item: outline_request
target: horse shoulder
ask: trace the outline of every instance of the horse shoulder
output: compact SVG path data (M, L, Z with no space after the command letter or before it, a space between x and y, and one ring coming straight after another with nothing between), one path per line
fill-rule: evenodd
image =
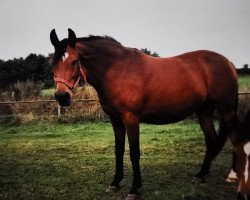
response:
M118 110L118 112L122 112L125 110L129 110L133 112L140 112L144 95L143 84L144 86L144 80L142 75L143 73L138 65L134 64L127 63L128 61L117 63L115 67L110 68L106 74L105 79L105 84L106 92L109 97L110 104L112 104L112 107Z

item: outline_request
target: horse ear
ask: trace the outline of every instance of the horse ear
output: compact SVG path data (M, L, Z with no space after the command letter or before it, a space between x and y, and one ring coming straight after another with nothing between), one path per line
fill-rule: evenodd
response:
M73 30L69 29L68 30L68 45L74 48L75 48L76 42L76 36Z
M53 29L50 34L50 39L53 46L56 47L59 45L59 40L55 31L55 29Z

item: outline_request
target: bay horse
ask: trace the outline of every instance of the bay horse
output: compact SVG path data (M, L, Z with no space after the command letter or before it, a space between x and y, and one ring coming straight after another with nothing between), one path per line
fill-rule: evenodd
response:
M104 111L110 118L114 133L115 141L116 168L114 178L106 192L112 192L120 189L119 183L123 180L123 162L125 143L125 134L128 138L133 172L132 186L126 199L140 199L139 189L142 185L140 169L140 150L139 127L140 122L155 124L165 124L177 122L195 113L205 137L206 151L203 163L200 170L196 175L197 178L204 180L205 175L209 174L212 161L222 149L231 129L231 120L236 115L238 92L236 70L231 62L223 56L217 53L205 50L194 51L173 57L164 58L152 57L134 48L125 47L114 39L110 37L93 36L77 38L73 30L68 29L68 38L59 41L54 28L50 34L50 40L55 49L52 59L54 78L56 85L55 97L61 106L69 106L72 94L71 90L77 83L81 76L97 91L100 103ZM219 113L220 119L220 130L216 132L213 122L213 115L216 109Z
M233 152L235 161L235 165L233 167L235 172L236 172L239 184L238 186L238 190L237 199L240 200L250 200L250 110L249 110L243 122L239 121L238 119L234 117L232 121L233 127L234 125L234 130L236 130L231 133L231 139L233 146Z

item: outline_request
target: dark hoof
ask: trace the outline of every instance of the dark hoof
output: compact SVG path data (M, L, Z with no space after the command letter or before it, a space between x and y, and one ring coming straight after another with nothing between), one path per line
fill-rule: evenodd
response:
M132 194L128 194L125 200L141 200L143 199L139 196L141 195Z
M204 184L206 182L204 177L200 178L199 177L195 177L191 182L193 184Z
M118 191L122 188L115 186L109 186L107 190L105 191L108 193L113 193Z

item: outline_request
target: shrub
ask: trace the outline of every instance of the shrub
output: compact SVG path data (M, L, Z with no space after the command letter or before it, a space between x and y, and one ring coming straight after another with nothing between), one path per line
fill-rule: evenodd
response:
M38 99L41 93L43 86L44 88L44 83L39 82L35 83L35 82L31 80L27 80L26 82L19 82L19 81L13 85L12 90L14 93L14 99L15 101L26 100L31 100Z

